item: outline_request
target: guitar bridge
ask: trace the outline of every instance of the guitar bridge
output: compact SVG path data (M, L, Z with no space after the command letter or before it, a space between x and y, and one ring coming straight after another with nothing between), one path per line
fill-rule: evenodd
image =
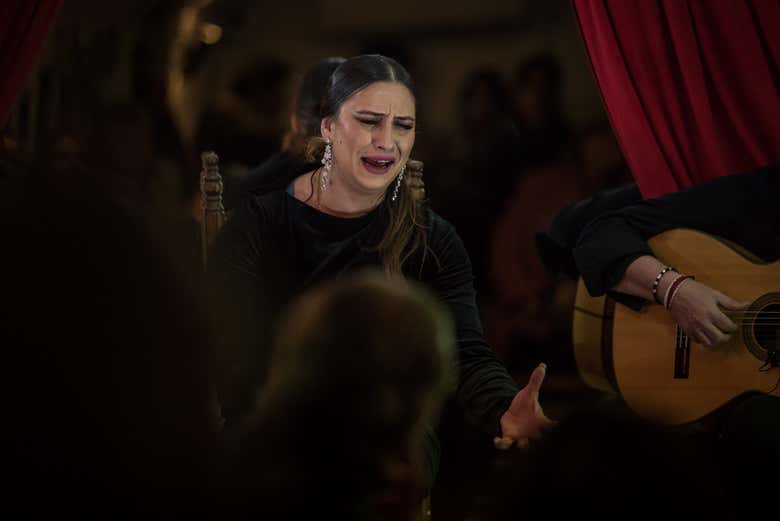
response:
M674 379L687 379L689 376L690 352L690 338L683 332L679 326L676 326L675 346L674 369Z

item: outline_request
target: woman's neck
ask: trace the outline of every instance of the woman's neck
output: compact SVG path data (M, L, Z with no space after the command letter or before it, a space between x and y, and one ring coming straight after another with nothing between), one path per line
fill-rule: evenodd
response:
M309 187L313 186L314 191L309 198L310 190L306 190L304 199L308 199L307 203L322 212L336 217L351 218L360 217L374 210L381 202L381 195L368 193L361 193L351 189L343 182L333 182L329 183L326 190L322 190L320 180L322 170L318 169L303 177Z

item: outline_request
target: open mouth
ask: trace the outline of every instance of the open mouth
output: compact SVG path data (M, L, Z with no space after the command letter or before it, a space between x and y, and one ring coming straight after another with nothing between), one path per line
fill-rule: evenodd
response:
M361 157L364 168L371 173L379 175L387 173L395 162L395 160L391 157Z

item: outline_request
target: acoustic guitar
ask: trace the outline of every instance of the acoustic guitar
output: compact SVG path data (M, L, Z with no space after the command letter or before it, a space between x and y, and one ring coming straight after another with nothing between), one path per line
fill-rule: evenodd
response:
M780 396L780 293L780 261L772 263L763 262L734 245L700 232L678 228L658 235L648 241L655 256L681 273L694 275L697 281L716 289L737 300L751 302L747 310L725 312L739 327L728 342L711 349L697 343L682 332L666 309L658 305L646 305L639 313L606 297L594 298L589 296L581 280L578 286L573 319L573 341L576 361L581 377L587 385L601 390L619 392L630 407L641 416L665 424L682 424L700 419L743 393L754 391Z

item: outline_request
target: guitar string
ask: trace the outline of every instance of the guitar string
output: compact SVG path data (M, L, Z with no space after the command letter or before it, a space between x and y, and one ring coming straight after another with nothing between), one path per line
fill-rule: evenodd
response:
M726 315L737 315L735 316L744 315L780 315L780 311L724 311L723 314Z
M779 376L776 383L773 388L769 391L768 390L767 394L773 394L778 388L779 385L780 387L780 376Z
M725 310L724 313L729 314L759 314L763 313L770 314L780 314L780 311L772 311L750 310Z

